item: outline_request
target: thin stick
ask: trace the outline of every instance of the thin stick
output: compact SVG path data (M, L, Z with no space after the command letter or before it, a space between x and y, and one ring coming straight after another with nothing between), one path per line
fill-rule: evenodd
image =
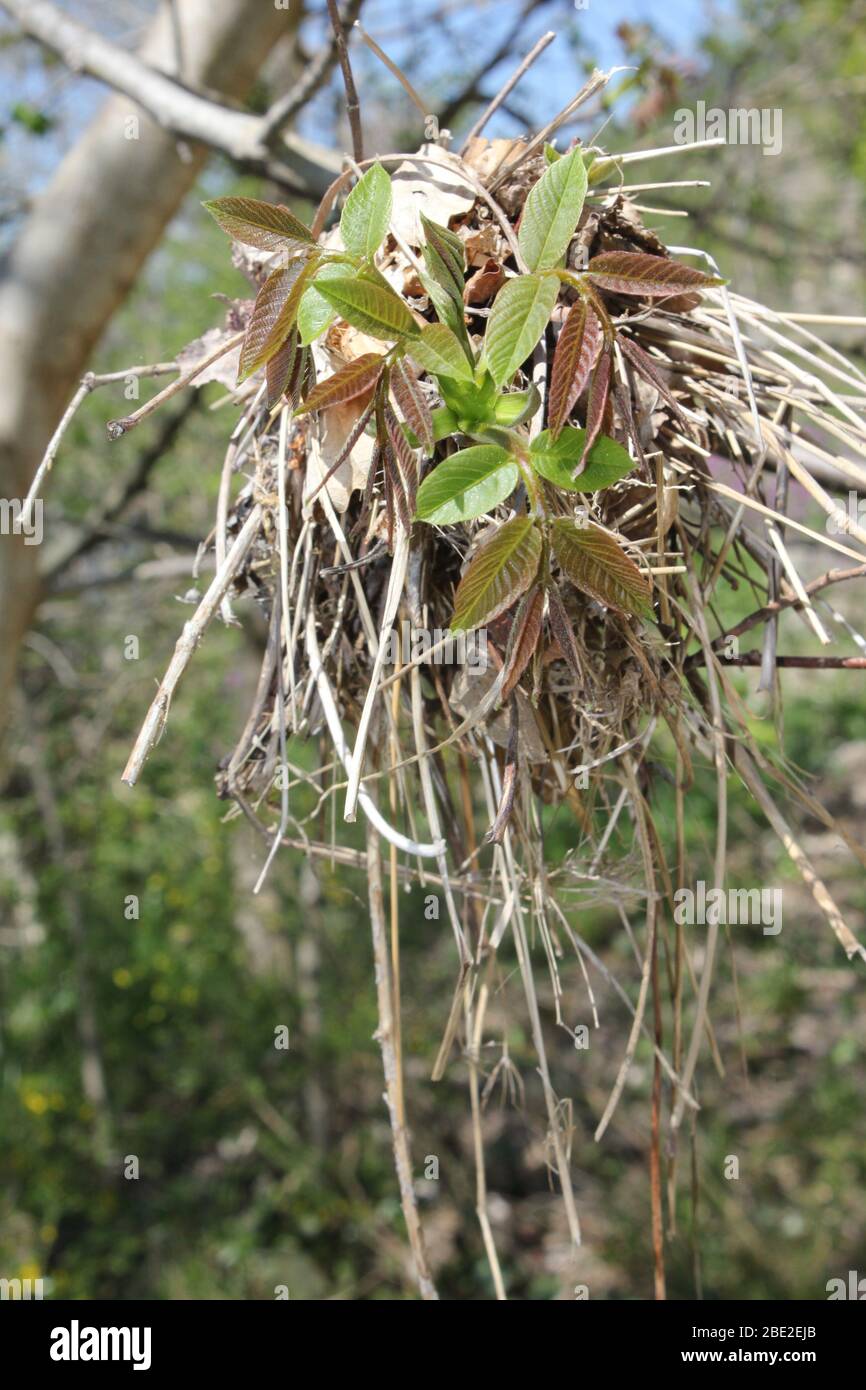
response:
M180 377L129 416L107 422L108 438L113 441L119 438L134 428L163 404L186 387L207 367L227 354L242 341L245 335L244 329L227 340L217 349L202 360L190 371Z
M367 860L368 890L378 1007L378 1027L375 1035L380 1047L386 1086L385 1097L391 1124L395 1165L399 1187L401 1204L415 1266L416 1277L422 1298L426 1301L438 1301L438 1295L430 1271L414 1191L411 1155L407 1131L399 1116L398 1097L401 1084L398 1061L394 1044L395 1022L393 1011L387 928L385 914L383 883L378 834L372 825L367 823Z
M373 38L365 30L357 19L354 24L354 28L359 32L360 36L374 54L398 80L425 120L430 113L430 107L424 103L422 98L402 71Z
M611 77L623 68L614 68L605 73L595 70L579 93L549 122L538 132L518 154L516 158L502 169L490 185L491 194L544 144L545 140L572 116L583 103L609 82Z
M866 657L844 657L798 656L791 655L775 657L775 666L782 668L807 669L843 669L866 670ZM728 657L719 653L719 659L723 665L738 667L761 666L762 653L755 649L736 656ZM693 665L704 665L706 661L705 653L695 655Z
M134 377L162 375L179 370L175 361L130 368L124 371L101 374L89 372L83 377L78 387L51 438L28 491L21 513L21 525L25 528L31 524L33 504L38 495L45 477L50 471L65 433L83 400L97 387Z
M262 508L257 504L251 511L229 552L191 618L184 627L164 677L152 702L122 776L122 781L135 785L146 758L160 737L166 722L171 701L180 679L210 622L220 605L223 596L242 564L258 532L262 517Z
M469 131L461 148L460 155L464 156L472 140L477 137L492 116L544 50L549 46L556 36L554 31L549 31L542 36L513 73Z
M357 162L363 159L363 137L360 116L360 107L358 95L354 80L344 31L336 0L327 0L328 11L333 31L346 94L347 112L352 137L353 155Z

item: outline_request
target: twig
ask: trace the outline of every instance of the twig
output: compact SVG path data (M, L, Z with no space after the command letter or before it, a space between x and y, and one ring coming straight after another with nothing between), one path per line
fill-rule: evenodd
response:
M388 1108L392 1132L394 1156L402 1208L420 1292L424 1301L438 1301L438 1295L430 1271L414 1190L411 1155L407 1129L399 1118L398 1099L400 1084L394 1041L395 1020L393 1014L389 956L382 873L378 835L373 825L367 824L367 861L368 891L378 1008L378 1026L375 1036L381 1051L385 1081L385 1100Z
M163 679L147 714L121 779L131 785L135 784L147 757L161 735L167 718L171 702L179 681L211 620L218 609L224 594L239 570L258 532L262 517L262 507L255 504L223 563L219 569L191 619L185 625Z
M129 416L109 421L107 427L109 440L116 440L134 428L163 404L190 384L207 367L224 356L241 343L245 335L244 329L224 342L188 372L184 374Z
M394 61L389 57L375 40L365 30L356 19L354 26L362 39L374 54L398 80L424 119L430 114L430 106L425 104L422 98L406 76Z
M493 99L472 127L466 137L460 151L461 157L465 154L472 140L478 136L492 116L545 49L549 46L556 36L554 31L549 31L541 37Z
M335 41L346 94L347 112L352 138L353 155L356 161L363 160L363 136L360 118L360 104L349 57L346 39L336 0L327 0L327 6Z
M293 86L290 91L273 103L262 119L261 128L261 137L264 142L268 142L297 115L300 110L315 96L327 80L339 58L336 34L332 34L330 43L319 51ZM364 0L347 0L341 14L341 28L343 32L351 26L361 9Z
M823 669L851 669L862 670L866 669L866 657L855 657L787 656L776 656L775 661L776 668ZM761 666L762 654L759 650L755 649L739 655L728 657L720 652L717 657L723 665L738 667ZM705 653L696 654L692 665L704 665L706 661Z
M82 379L77 389L52 436L35 474L22 509L21 524L25 528L31 525L33 504L39 493L44 478L51 469L63 438L73 418L84 399L99 386L134 377L161 375L178 370L176 363L156 363L124 371L104 374L87 373Z

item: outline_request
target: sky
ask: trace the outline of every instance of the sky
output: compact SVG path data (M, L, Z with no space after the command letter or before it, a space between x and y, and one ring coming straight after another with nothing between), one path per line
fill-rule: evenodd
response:
M622 62L622 49L614 33L618 24L650 22L669 43L672 52L686 58L693 54L701 34L730 14L735 0L556 0L527 21L519 50L525 53L546 30L555 28L559 36L521 83L513 98L520 111L539 124L572 97L580 84L582 56L606 67ZM35 45L0 47L0 215L12 222L27 200L46 182L65 149L73 142L102 99L105 89L98 83L69 74L60 63L45 63ZM518 0L367 0L362 15L364 26L402 67L408 67L419 90L436 110L437 94L453 86L495 49L519 12ZM54 0L61 9L131 48L154 4L130 0ZM367 80L403 120L414 115L399 85L356 37L351 49L362 92ZM26 131L13 116L20 104L47 114L55 127L41 138ZM313 13L303 28L309 49L314 50L325 29L325 0L310 0ZM316 137L335 99L333 90L304 116L303 132ZM484 83L485 93L493 93L516 66L513 56L494 69ZM515 133L515 119L504 112L491 121L487 134ZM9 20L0 19L0 38L13 28ZM430 15L442 16L434 26L429 23Z

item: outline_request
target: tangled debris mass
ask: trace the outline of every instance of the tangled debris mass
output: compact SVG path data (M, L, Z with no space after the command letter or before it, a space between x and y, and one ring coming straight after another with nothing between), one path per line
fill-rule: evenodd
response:
M739 296L699 251L666 247L646 225L625 176L633 156L475 137L460 157L439 144L350 167L326 197L311 231L272 208L280 236L235 240L231 251L258 298L229 304L225 323L181 353L179 387L221 380L239 417L227 445L213 534L217 574L184 630L123 776L133 783L165 725L178 682L211 620L234 621L232 602L250 597L267 615L268 637L254 698L236 747L217 772L217 791L262 835L264 875L281 845L365 870L369 878L385 1064L399 1067L387 966L379 841L390 844L393 881L418 882L439 896L455 939L457 986L433 1075L440 1079L458 1050L467 1066L474 1119L480 1139L479 1056L500 947L516 954L547 1112L549 1150L575 1244L581 1236L569 1171L569 1109L551 1085L530 940L541 948L557 1025L567 1030L560 973L573 950L593 998L588 972L604 968L579 934L574 908L605 900L624 920L637 899L646 914L636 981L617 987L634 1019L596 1138L608 1128L639 1040L648 1037L670 1107L671 1144L686 1114L697 1108L693 1084L708 1011L718 925L710 925L699 965L681 931L670 934L672 891L683 879L682 828L696 756L717 769L717 825L713 885L725 882L728 775L736 773L784 845L848 958L866 956L800 845L787 802L832 827L862 864L866 856L788 767L756 743L731 668L758 664L768 699L779 699L779 615L794 610L822 648L832 643L820 591L866 576L866 535L827 492L828 469L864 487L864 374L797 320ZM526 208L559 164L583 179L579 213L552 268L532 243ZM436 357L428 327L438 322L468 350L470 390L485 390L484 363L506 403L495 420L461 419L459 391ZM469 603L467 576L514 526L534 529L532 565L481 605ZM385 206L388 220L358 277L402 306L390 336L347 294L346 239L366 235ZM545 287L540 325L494 368L496 317L521 280ZM390 1076L388 1090L403 1204L422 1294L435 1297L412 1192L407 1128ZM319 295L304 300L320 336L284 318L280 342L260 313L265 287L314 275ZM659 952L668 960L677 1044L667 1049L645 1017ZM481 493L480 511L443 483L460 466L507 470L516 459L511 486ZM677 787L677 843L666 844L652 817L660 764ZM573 848L555 864L545 856L545 815L565 807L574 824ZM754 594L753 612L728 631L719 622L714 598L726 584ZM448 631L484 629L483 661L441 660ZM831 567L808 583L798 575L786 536L830 552ZM368 191L386 168L390 173L370 203L322 231L350 184ZM484 1201L483 1147L477 1145L479 1217L498 1296L505 1295ZM787 510L794 485L829 516L827 529L815 530ZM633 847L618 864L610 858L615 829L631 824ZM367 820L367 851L339 823ZM302 738L318 750L316 766L292 755ZM118 439L155 405L109 427ZM214 209L229 232L244 209ZM564 172L549 227L567 201ZM864 665L861 657L839 656L815 664Z

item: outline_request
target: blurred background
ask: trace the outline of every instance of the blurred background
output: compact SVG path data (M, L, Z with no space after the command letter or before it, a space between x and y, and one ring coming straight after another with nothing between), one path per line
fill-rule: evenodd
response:
M414 1298L382 1096L365 879L356 871L282 852L258 898L252 898L262 847L214 795L216 765L233 747L257 673L262 632L253 613L237 629L214 625L186 677L165 734L134 791L119 782L129 750L188 609L192 561L212 522L231 408L214 411L224 386L179 396L122 443L107 444L104 422L129 410L123 382L94 391L69 429L47 488L42 545L0 537L0 713L6 729L0 779L0 1276L43 1278L51 1295L81 1299L271 1298L280 1284L296 1299ZM0 5L0 230L6 249L0 296L0 495L19 498L80 375L166 361L222 318L214 295L246 296L247 288L200 200L233 192L284 200L308 217L339 156L349 144L342 85L327 55L327 16L322 0L271 6L260 0L176 0L149 32L157 4L78 0L53 6L48 47L30 32L40 6ZM860 0L498 2L494 0L372 0L351 7L458 141L541 33L559 35L488 125L489 136L536 130L572 97L595 65L625 68L559 142L577 134L615 151L673 145L678 109L781 109L785 135L777 156L751 145L690 152L639 166L646 181L710 180L712 186L644 193L645 219L668 243L706 247L738 289L779 309L863 314L866 168L866 5ZM826 1280L866 1266L866 1043L860 967L848 963L755 806L731 782L731 871L737 883L784 886L785 926L779 939L731 927L714 987L712 1016L724 1079L705 1050L700 1069L701 1123L679 1143L677 1225L666 1241L669 1297L824 1299ZM510 1297L564 1299L585 1282L592 1298L650 1298L649 1053L639 1047L616 1118L601 1146L591 1136L621 1061L630 1016L603 975L592 978L604 1030L579 1054L542 996L556 1091L572 1100L571 1163L586 1242L574 1262L560 1202L549 1181L543 1109L525 1017L500 1003L489 1017L525 1082L525 1097L490 1088L485 1118L491 1219ZM403 911L404 1052L419 1201L442 1297L487 1299L493 1293L474 1210L472 1143L464 1068L456 1053L442 1083L429 1082L454 987L453 941L447 923L426 921L420 892ZM63 16L127 51L146 43L155 64L238 111L264 113L286 92L296 93L297 187L279 190L263 168L158 130L128 95L113 95L71 60ZM866 811L866 708L862 673L785 673L784 754L856 836ZM368 150L415 149L424 121L392 74L355 38L352 47ZM864 935L864 880L820 823L800 820L803 842L857 934ZM582 935L610 970L633 982L634 960L619 917L600 897L574 904ZM709 877L714 829L712 769L699 767L687 827L695 877ZM776 747L777 727L750 671L737 678L767 748ZM564 962L565 1012L572 1026L592 1020L577 962ZM575 840L564 811L551 825L546 851L554 862ZM829 328L834 344L864 365L863 329ZM810 650L808 635L792 621L782 650ZM749 597L729 592L725 617L748 611ZM277 1027L289 1028L289 1050L274 1048ZM673 793L659 823L672 834ZM626 830L610 861L633 849ZM119 134L137 113L138 139ZM856 623L857 602L838 605Z

